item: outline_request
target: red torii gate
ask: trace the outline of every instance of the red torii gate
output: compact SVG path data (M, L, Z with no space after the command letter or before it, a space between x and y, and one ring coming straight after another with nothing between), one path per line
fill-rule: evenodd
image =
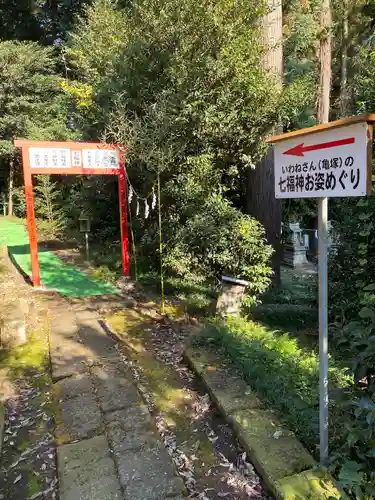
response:
M98 143L65 142L22 140L14 140L15 146L22 149L22 157L29 238L30 246L33 286L40 287L40 273L36 225L35 220L34 201L32 175L37 174L82 175L118 175L121 237L121 243L123 272L125 276L129 276L128 225L126 199L126 173L123 153L118 145Z

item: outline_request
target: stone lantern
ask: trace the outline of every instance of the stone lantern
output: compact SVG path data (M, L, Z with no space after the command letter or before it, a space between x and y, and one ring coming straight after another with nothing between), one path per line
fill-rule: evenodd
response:
M293 267L302 266L308 264L306 253L305 240L304 242L303 231L300 227L300 223L290 223L288 226L288 234L284 248L284 263Z

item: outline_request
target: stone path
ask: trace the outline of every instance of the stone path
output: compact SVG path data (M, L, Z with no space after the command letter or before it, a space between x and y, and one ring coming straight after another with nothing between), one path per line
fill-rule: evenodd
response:
M186 497L183 481L176 474L170 457L161 441L153 421L136 387L131 373L121 360L116 349L116 342L106 335L100 324L97 313L79 305L69 306L68 302L60 298L50 298L52 317L50 345L52 374L55 384L55 396L58 400L59 413L56 418L57 457L60 486L60 500L181 500Z

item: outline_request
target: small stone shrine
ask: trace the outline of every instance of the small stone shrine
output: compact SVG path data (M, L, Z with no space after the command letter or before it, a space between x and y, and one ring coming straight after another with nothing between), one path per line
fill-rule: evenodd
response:
M226 276L222 276L222 291L220 294L217 302L216 311L217 314L223 316L236 316L240 315L242 303L245 297L245 290L249 283L245 280L241 280Z
M295 267L303 266L308 264L306 253L306 249L302 230L299 223L289 223L288 226L288 230L286 235L284 246L284 263L290 266Z
M335 221L329 220L328 222L327 220L328 238L328 244L329 252L333 254L333 255L337 254L339 245L340 244L339 237L338 233L335 227Z

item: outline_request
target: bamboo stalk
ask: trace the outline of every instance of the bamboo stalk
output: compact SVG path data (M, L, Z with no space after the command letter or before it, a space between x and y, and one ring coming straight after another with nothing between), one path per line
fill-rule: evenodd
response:
M163 244L162 237L161 214L161 200L160 177L160 173L158 173L158 206L159 228L159 241L160 263L160 273L161 295L161 313L165 315L165 300L164 285L163 262Z
M137 259L136 254L135 237L133 225L133 221L132 217L131 208L128 197L127 195L128 204L128 208L130 227L131 239L132 243L134 262L134 267L135 281L137 281Z

